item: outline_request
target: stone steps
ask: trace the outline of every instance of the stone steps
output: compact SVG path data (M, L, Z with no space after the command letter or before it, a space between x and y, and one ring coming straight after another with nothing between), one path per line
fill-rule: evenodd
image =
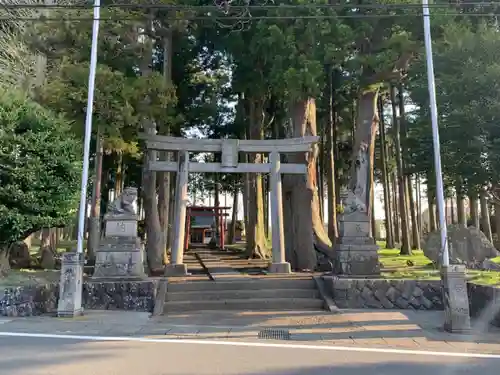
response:
M169 280L167 292L209 291L234 290L256 290L289 289L304 289L315 290L315 284L313 280L310 276L301 277L291 276L293 277L269 278L248 278L214 281L186 281L178 282Z
M164 313L188 311L221 310L247 311L292 310L322 310L325 305L311 276L291 275L279 277L262 277L258 278L246 277L226 279L218 279L214 281L168 280L164 306Z
M169 301L165 302L164 313L175 312L197 311L218 310L251 311L259 311L274 310L278 311L285 310L291 310L295 311L302 310L322 310L324 304L322 300L314 298L252 298L250 299L233 299L210 301Z
M167 297L167 302L176 301L214 301L227 300L248 299L271 298L279 297L280 298L309 298L316 299L320 297L318 291L311 289L272 289L270 290L228 290L206 291L174 292L168 292Z

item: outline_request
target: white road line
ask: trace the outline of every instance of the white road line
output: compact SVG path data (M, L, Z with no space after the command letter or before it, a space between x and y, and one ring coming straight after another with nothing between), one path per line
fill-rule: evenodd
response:
M445 357L477 358L490 359L500 359L500 354L474 353L416 350L381 348L358 347L323 345L314 345L287 343L275 343L253 342L205 340L185 339L169 339L157 338L135 337L116 337L77 335L68 335L37 333L7 332L0 332L0 337L39 338L90 341L94 341L109 342L114 341L131 342L154 343L167 343L180 344L203 345L228 346L255 347L292 349L319 350L353 352L365 352L391 354L414 355Z

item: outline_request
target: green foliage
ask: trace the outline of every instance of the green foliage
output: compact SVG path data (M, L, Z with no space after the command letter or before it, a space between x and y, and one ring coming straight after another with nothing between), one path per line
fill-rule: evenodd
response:
M82 159L80 143L71 133L71 127L68 121L15 92L0 92L0 244L7 245L23 239L31 233L43 227L53 227L65 225L75 213L77 206L78 191Z
M474 189L478 186L498 183L500 176L500 165L498 161L498 123L500 116L499 96L500 62L500 37L496 29L486 24L472 26L466 23L449 23L445 29L442 38L435 44L434 57L441 146L444 171L450 183L458 181L463 182L468 189ZM419 61L414 67L414 77L411 83L411 96L414 103L418 105L417 118L411 133L412 148L420 163L418 167L422 172L432 164L432 146L428 104L428 92L424 61Z

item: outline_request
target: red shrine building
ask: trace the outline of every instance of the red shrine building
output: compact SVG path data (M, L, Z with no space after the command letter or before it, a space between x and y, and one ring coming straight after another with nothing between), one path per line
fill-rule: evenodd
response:
M186 216L186 223L185 250L188 249L190 244L197 245L208 245L214 238L219 248L224 248L226 229L226 218L229 214L224 211L228 210L231 207L217 207L191 206L187 207ZM217 222L216 217L218 216L219 229L216 225ZM219 232L221 238L215 238Z

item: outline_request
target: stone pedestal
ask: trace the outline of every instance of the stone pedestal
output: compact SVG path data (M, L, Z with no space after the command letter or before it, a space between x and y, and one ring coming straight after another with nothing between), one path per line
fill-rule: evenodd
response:
M441 267L441 276L443 296L444 310L445 315L444 328L446 331L456 333L466 333L470 331L471 327L469 309L469 301L467 291L466 266L460 265L451 265L446 267Z
M117 215L113 216L105 217L105 237L101 240L99 248L96 252L96 257L95 268L93 278L108 278L131 279L137 279L145 277L144 268L144 251L140 240L137 236L137 224L138 220L135 215Z
M188 269L186 264L182 263L180 264L167 264L165 268L165 273L163 274L167 277L177 277L184 276L188 275Z
M62 255L62 263L60 281L59 297L57 313L58 317L73 317L83 315L82 300L83 274L84 258L84 253L69 252Z
M370 235L370 221L368 215L357 212L353 212L348 215L339 215L339 238L336 243L335 248L335 267L334 271L337 275L354 276L376 276L380 275L380 270L378 254L378 246Z
M271 263L269 266L269 272L271 273L286 274L290 274L291 272L291 267L290 263L286 262L281 262L283 263Z

